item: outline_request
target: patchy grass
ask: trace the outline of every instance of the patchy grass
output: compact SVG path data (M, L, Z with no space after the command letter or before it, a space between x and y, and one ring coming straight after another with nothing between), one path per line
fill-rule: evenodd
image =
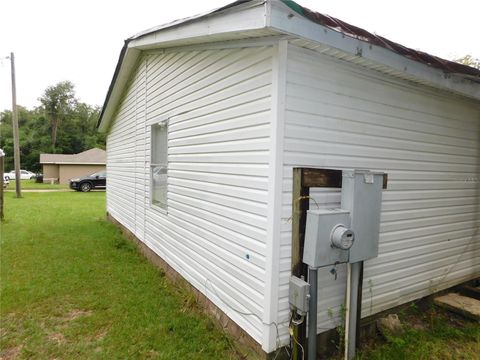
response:
M241 356L233 347L231 339L193 305L184 301L188 295L165 278L163 273L145 260L132 243L124 239L116 228L105 221L105 193L58 192L54 193L25 193L23 199L14 198L14 193L6 193L6 219L1 228L1 289L0 358L7 359L237 359Z
M60 184L40 183L36 183L34 178L29 180L21 180L21 189L24 190L34 190L43 189L47 190L58 189L56 190L63 189L67 189L69 188L68 184ZM6 189L6 190L10 190L15 191L15 181L16 180L12 179Z
M480 359L480 324L466 319L442 309L436 308L432 303L427 306L420 308L414 305L398 314L405 330L401 336L389 336L383 341L378 339L364 345L362 350L357 357L358 360L436 360L475 360Z

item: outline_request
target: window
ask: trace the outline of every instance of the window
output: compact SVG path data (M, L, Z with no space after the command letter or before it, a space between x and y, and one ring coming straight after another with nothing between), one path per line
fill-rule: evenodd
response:
M106 171L101 171L99 172L94 173L88 176L92 177L106 177Z
M168 126L166 121L161 123L153 125L151 129L151 203L166 210L167 208L167 180L168 158Z

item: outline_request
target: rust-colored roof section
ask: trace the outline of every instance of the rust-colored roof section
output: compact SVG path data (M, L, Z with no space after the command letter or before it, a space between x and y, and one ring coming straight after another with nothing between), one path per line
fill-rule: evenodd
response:
M405 57L442 70L448 73L457 73L469 75L480 78L480 70L476 69L472 67L447 60L438 57L424 52L412 49L387 39L381 36L368 32L368 31L335 18L328 15L319 13L302 6L295 2L290 0L281 0L293 10L314 22L349 36L390 50Z
M102 149L98 148L93 148L77 154L40 154L40 163L43 164L106 164L106 151Z

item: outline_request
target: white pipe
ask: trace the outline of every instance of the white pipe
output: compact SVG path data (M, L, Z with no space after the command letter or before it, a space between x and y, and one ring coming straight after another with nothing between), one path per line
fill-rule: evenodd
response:
M350 300L349 306L348 335L348 342L346 345L348 349L348 360L354 359L356 351L357 336L360 336L357 333L357 325L359 325L360 310L361 306L358 300L361 295L359 291L361 279L360 280L361 271L363 264L362 260L361 262L350 263L350 295L349 293Z

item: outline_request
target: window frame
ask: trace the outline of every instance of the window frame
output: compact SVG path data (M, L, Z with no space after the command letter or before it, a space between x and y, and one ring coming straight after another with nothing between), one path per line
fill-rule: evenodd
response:
M165 119L160 119L151 124L150 125L150 161L149 170L150 188L150 192L149 197L150 207L164 214L168 214L168 173L169 163L168 158L169 128L169 118L163 118ZM167 170L166 178L165 197L165 204L164 208L160 203L154 203L154 192L153 169L156 166L160 166L163 165L165 166ZM154 150L154 128L159 126L165 127L166 131L166 163L161 163L153 162Z

